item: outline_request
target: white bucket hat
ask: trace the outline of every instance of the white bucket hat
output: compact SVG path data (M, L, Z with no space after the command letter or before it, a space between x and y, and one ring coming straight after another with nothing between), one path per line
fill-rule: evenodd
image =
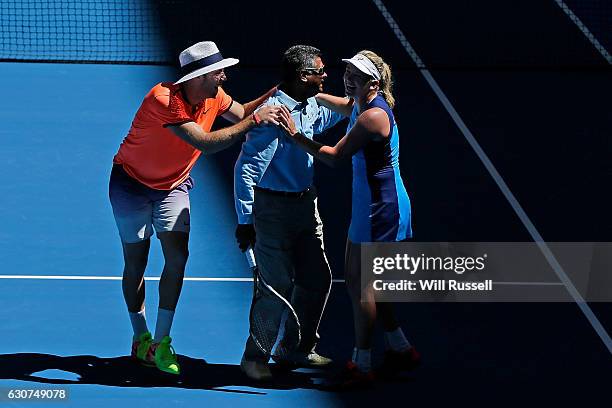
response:
M215 43L211 41L205 41L194 44L180 53L179 58L182 76L175 84L178 84L189 80L201 75L237 64L240 60L233 58L223 58Z
M364 55L358 53L350 59L342 59L343 62L349 63L365 74L373 77L374 79L379 80L381 79L381 75L371 60Z

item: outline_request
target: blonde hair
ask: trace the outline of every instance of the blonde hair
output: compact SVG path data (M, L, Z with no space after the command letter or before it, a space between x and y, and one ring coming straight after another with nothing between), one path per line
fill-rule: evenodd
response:
M374 65L377 69L381 75L381 79L379 81L379 88L385 100L392 110L395 104L395 99L392 93L393 82L391 70L390 66L386 63L384 61L380 56L373 52L368 50L363 50L358 53L368 58Z

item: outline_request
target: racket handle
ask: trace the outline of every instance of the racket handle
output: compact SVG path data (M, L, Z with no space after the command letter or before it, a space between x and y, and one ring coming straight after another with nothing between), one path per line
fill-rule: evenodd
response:
M254 253L252 247L250 247L246 250L245 255L250 268L252 268L256 267L256 265Z

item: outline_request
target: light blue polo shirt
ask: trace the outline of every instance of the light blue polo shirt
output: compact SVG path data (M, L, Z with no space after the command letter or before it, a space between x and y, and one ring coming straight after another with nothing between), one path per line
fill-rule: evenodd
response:
M313 157L293 142L280 127L271 125L257 127L248 132L235 166L234 179L234 189L235 205L239 224L252 224L253 187L256 185L263 188L280 191L297 192L304 191L313 184ZM302 102L298 102L279 89L275 94L268 99L264 104L276 106L285 105L289 110L299 132L311 139L342 120L343 116L325 107L318 105L314 97Z

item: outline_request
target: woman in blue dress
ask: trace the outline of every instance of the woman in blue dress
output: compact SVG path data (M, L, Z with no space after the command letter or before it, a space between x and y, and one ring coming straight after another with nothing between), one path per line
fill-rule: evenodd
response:
M360 245L364 242L385 242L404 241L412 237L410 201L400 174L399 163L399 137L398 128L392 110L395 102L392 92L392 79L390 67L375 52L364 50L349 59L343 59L347 63L344 79L345 90L349 99L322 94L317 95L317 102L351 118L346 134L335 146L326 146L312 140L297 132L288 110L281 113L281 125L297 144L318 159L331 165L344 158L352 157L353 178L352 187L352 213L346 248L345 269L347 287L352 300L356 338L352 359L347 365L342 386L361 386L372 382L371 347L374 325L377 319L383 326L387 348L381 370L385 372L408 370L416 367L421 359L418 352L410 345L397 321L392 304L377 302L371 284L362 289L360 267Z

